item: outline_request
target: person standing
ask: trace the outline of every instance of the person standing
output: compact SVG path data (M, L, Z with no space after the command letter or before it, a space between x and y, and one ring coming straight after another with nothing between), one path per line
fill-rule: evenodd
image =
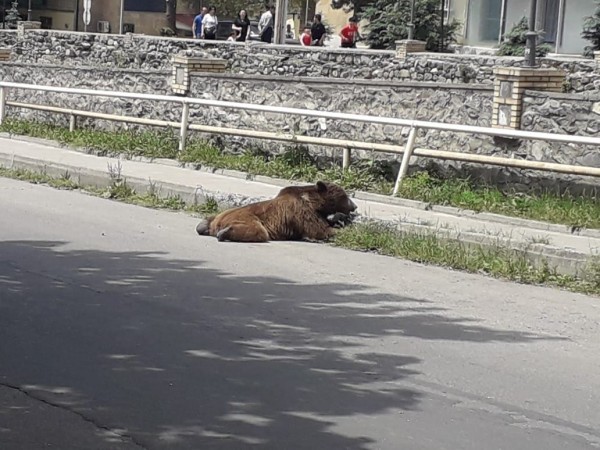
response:
M211 40L216 40L216 33L218 24L218 20L216 14L216 10L214 6L210 6L207 13L203 18L202 23L202 31L201 35L204 39Z
M238 31L239 35L236 40L239 42L245 42L249 36L250 30L250 21L245 10L241 9L237 17L232 26L232 29Z
M261 41L267 43L271 43L273 35L274 25L274 19L275 7L271 5L262 15L259 21L258 27Z
M321 14L315 14L313 22L311 29L312 45L317 46L323 46L323 43L326 36L326 30L324 25L322 22L322 18Z
M208 10L206 7L203 7L198 15L194 17L192 29L193 37L199 40L202 34L202 21Z
M349 19L349 23L343 27L339 34L341 38L341 47L346 48L356 48L356 42L360 37L358 25L358 19L354 16Z

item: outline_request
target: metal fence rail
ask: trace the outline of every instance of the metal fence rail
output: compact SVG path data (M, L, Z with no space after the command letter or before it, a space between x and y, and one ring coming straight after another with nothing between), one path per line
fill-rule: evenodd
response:
M6 117L7 107L13 107L53 112L70 116L70 129L74 131L77 117L83 117L145 125L179 128L179 151L185 148L188 130L286 142L336 147L343 149L343 168L347 169L351 162L351 148L403 155L401 164L392 195L397 193L403 179L407 173L410 159L413 155L431 158L553 172L587 176L600 177L600 168L515 159L511 158L416 148L417 133L419 129L445 131L511 138L591 145L600 145L600 137L593 137L502 129L422 121L369 115L342 113L224 101L173 96L59 87L6 82L0 82L0 125ZM229 128L189 123L189 109L191 105L252 111L376 124L409 127L410 131L405 145L398 145L294 135L290 133L278 133L237 128ZM76 109L8 101L10 89L19 89L67 94L166 102L182 105L181 121L177 122L93 112Z

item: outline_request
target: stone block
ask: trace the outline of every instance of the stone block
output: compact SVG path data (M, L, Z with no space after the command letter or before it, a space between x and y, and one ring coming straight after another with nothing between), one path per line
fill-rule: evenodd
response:
M41 28L41 22L37 21L21 21L17 23L17 34L20 39L24 37L25 33L25 31L30 30L42 29Z
M11 53L11 48L0 48L0 61L7 61L10 59Z
M418 53L426 51L426 42L422 41L414 40L402 40L396 41L396 57L399 59L405 59L408 54L413 53Z

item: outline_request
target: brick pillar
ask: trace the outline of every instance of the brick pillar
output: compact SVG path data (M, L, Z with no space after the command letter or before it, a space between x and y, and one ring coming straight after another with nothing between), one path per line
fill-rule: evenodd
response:
M417 40L407 40L402 40L396 41L396 57L399 59L405 59L408 53L413 53L426 52L426 42Z
M9 47L5 48L0 48L0 62L4 61L8 61L10 58L11 52L11 48L7 48Z
M17 22L17 34L19 38L23 38L26 30L35 29L41 29L41 22L37 21L21 21Z
M225 73L227 66L227 61L223 59L184 56L182 55L175 55L172 61L173 70L172 89L174 93L185 95L189 91L190 83L190 75L193 73Z
M561 92L566 73L557 69L516 68L499 67L494 69L495 76L492 127L497 128L520 129L521 123L523 92L527 90Z

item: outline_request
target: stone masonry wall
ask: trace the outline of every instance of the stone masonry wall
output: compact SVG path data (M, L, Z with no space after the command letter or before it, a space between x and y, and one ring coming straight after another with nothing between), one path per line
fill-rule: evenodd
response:
M493 84L493 66L521 66L524 58L499 57L495 56L422 53L409 55L405 60L398 59L394 51L366 51L358 49L340 49L306 48L299 46L275 46L252 42L247 44L231 42L165 38L152 36L132 35L89 34L47 30L28 30L20 40L13 31L0 31L0 44L13 46L12 62L64 65L73 67L90 66L114 68L167 70L171 65L172 56L179 53L190 53L227 59L229 72L252 75L302 76L359 79L374 79L408 81L425 81L460 84L464 83ZM600 71L592 60L546 59L541 60L543 66L560 67L567 71L568 82L565 87L568 91L577 92L600 89Z
M14 32L0 32L0 46L12 45L12 61L0 64L0 78L7 81L162 94L171 94L171 56L183 52L225 58L228 62L228 73L210 76L192 75L190 96L350 112L485 126L490 126L492 107L492 69L500 60L503 66L521 64L521 59L486 56L440 55L425 54L411 55L404 61L396 59L394 52L377 52L343 49L328 51L291 46L283 47L255 44L223 43L139 36L91 35L43 30L26 32L20 40ZM600 75L594 61L543 60L543 66L557 65L567 71L571 90L585 91L580 95L528 93L525 99L523 129L570 133L581 129L593 136L598 130ZM206 108L191 108L192 121L204 124L290 132L304 135L400 144L405 144L408 129L351 123ZM416 146L438 149L520 157L535 160L600 166L600 159L593 148L491 138L466 134L420 131ZM8 100L41 103L179 122L181 109L179 105L156 103L118 98L109 99L12 90ZM539 182L520 171L448 163L435 164L444 171L483 176L487 180L516 187ZM68 124L67 116L9 108L9 116ZM112 129L135 126L109 122L80 119L77 125ZM222 140L232 152L244 149L250 142L225 136ZM283 145L253 141L276 151ZM556 179L551 176L540 186L556 186ZM322 154L335 152L312 146L312 150ZM354 156L374 156L367 152L353 151ZM572 185L574 180L564 176L565 185ZM389 155L377 154L378 158L398 159ZM422 166L431 161L416 160Z
M17 42L17 31L15 30L0 30L0 47L14 46Z
M570 94L546 93L526 91L524 99L524 110L522 120L522 130L548 132L559 134L576 134L582 136L597 136L600 131L600 94L595 92L574 95ZM600 167L600 149L595 146L557 143L548 143L537 141L528 141L522 145L522 151L534 159L567 164L578 164L596 167Z

